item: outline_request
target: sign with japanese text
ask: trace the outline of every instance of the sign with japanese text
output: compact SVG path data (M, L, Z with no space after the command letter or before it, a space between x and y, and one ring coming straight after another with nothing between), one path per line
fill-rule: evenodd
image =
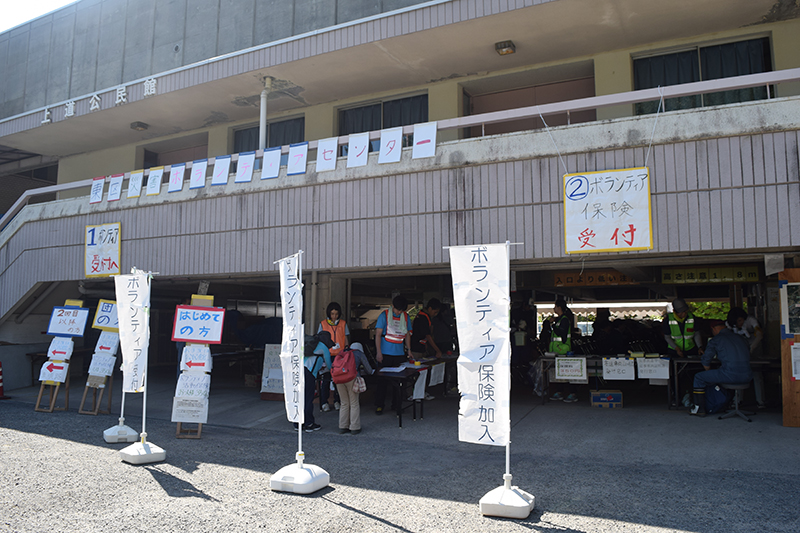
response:
M110 355L106 353L95 353L92 358L88 373L91 376L99 376L104 377L112 375L114 366L116 359L115 355Z
M347 168L357 167L366 165L368 160L370 140L369 139L369 132L354 134L349 135L349 139L347 159Z
M300 424L304 423L304 372L303 359L304 337L302 289L303 288L300 265L300 252L279 260L281 300L283 315L283 331L280 357L283 377L283 388L287 417L289 421Z
M240 183L251 182L255 163L255 151L248 152L243 152L239 154L239 158L237 164L235 183Z
M211 185L225 185L228 183L231 161L231 155L227 155L223 156L216 156L214 166L212 173L212 180Z
M164 166L151 168L148 177L146 189L146 196L158 195L160 193L162 180L164 171Z
M593 286L626 285L634 284L638 283L627 275L612 269L606 270L587 270L581 273L580 271L562 272L555 273L553 278L554 286L560 287L581 286Z
M118 332L119 326L117 314L116 302L115 301L99 299L92 327L103 331Z
M217 307L202 307L186 305L177 305L176 310L172 336L172 340L178 342L217 344L221 343L225 309Z
M150 334L149 322L150 314L150 275L141 271L137 271L133 274L114 277L119 324L119 334L122 353L123 392L142 392L145 388Z
M264 360L262 371L262 377L261 392L283 394L283 377L281 365L281 344L265 344Z
M635 375L634 360L631 358L603 358L602 363L603 379L610 380L635 380Z
M121 196L122 187L124 178L124 174L120 174L116 175L109 176L109 185L107 201L109 202L114 201L119 201Z
M78 337L82 337L87 323L90 310L86 308L70 307L54 307L51 316L48 327L47 334L55 336Z
M74 344L71 338L67 337L55 337L51 342L47 354L49 359L56 360L66 361L70 359L73 351Z
M190 176L190 189L202 188L205 187L206 177L206 172L208 163L207 159L193 161Z
M121 222L97 225L86 225L85 230L85 277L89 278L96 277L105 277L120 274L121 238Z
M559 380L578 381L584 381L588 380L586 359L582 357L555 357L555 378Z
M318 141L317 150L316 171L318 172L335 170L337 161L338 137L333 137L331 138L323 139Z
M272 179L278 177L281 163L281 150L280 146L275 148L271 148L264 151L262 163L263 163L261 179Z
M141 193L144 170L138 170L131 173L129 179L127 198L136 198L140 197Z
M102 331L98 339L95 349L95 353L105 353L115 355L119 346L119 336L117 332L106 331Z
M461 353L457 361L459 386L461 397L459 412L459 441L501 446L508 444L510 433L510 354L509 333L510 329L509 260L507 244L454 246L449 249L458 336Z
M176 389L175 396L181 398L187 397L190 398L208 398L209 396L211 375L206 373L183 372L179 375L178 382Z
M287 175L295 175L304 174L306 171L306 166L308 150L308 142L303 142L290 145L287 167Z
M638 378L643 379L669 379L669 365L670 361L668 359L654 358L637 358L637 366Z
M186 370L189 371L198 370L202 372L211 372L212 368L212 358L210 350L207 345L188 345L183 348L180 366L182 371Z
M684 284L707 283L751 283L760 281L759 267L756 265L738 265L734 266L714 267L666 267L661 269L661 281L665 284Z
M427 122L429 123L415 124L414 127L413 140L412 159L435 157L437 128L437 122Z
M380 147L378 162L379 164L390 163L396 163L400 161L402 153L402 127L381 130Z
M177 192L181 191L183 187L184 178L186 166L185 164L181 164L177 165L172 165L170 171L169 183L168 188L168 193Z
M90 197L89 204L100 203L102 200L105 181L105 177L94 177L92 183L90 193Z
M64 383L66 379L69 366L69 362L48 360L42 365L39 378L39 381Z
M208 398L179 397L175 397L173 401L173 407L171 419L172 423L206 423L208 416Z
M563 176L565 248L566 254L643 250L652 248L652 237L649 174L648 167L569 174Z

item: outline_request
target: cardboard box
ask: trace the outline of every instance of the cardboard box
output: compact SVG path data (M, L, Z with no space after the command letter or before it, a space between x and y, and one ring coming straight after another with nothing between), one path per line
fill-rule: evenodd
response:
M591 405L596 407L611 408L622 408L623 404L623 396L621 390L594 390L590 392L591 398Z

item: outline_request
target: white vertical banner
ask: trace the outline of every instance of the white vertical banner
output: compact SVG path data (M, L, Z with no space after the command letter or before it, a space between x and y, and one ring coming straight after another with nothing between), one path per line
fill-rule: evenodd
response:
M459 441L506 447L510 434L510 297L509 293L510 269L508 244L454 246L449 249L459 344L461 353L457 361L459 389L461 394L459 413Z
M302 425L304 421L304 371L303 358L304 340L302 288L300 265L300 252L279 260L281 299L283 314L283 333L280 358L283 376L283 385L287 417L289 421Z
M120 343L122 351L123 392L144 392L146 378L149 338L150 292L150 274L137 270L133 274L115 276L115 283Z

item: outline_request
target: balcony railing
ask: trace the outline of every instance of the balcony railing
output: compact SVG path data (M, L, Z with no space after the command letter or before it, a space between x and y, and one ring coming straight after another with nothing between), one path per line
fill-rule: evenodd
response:
M437 121L437 131L444 131L539 117L590 110L595 110L614 106L627 105L657 100L726 91L766 86L769 94L770 86L783 83L800 81L800 68L777 71L648 89L593 97L486 113ZM0 220L0 231L28 204L31 199L41 195L91 187L93 178L25 191L10 209ZM369 131L369 140L380 140L381 131ZM340 136L337 143L341 146L349 144L349 136ZM413 134L414 125L403 126L403 134ZM309 150L317 149L317 140L309 142ZM281 147L281 154L289 154L289 144ZM257 150L256 159L263 158L263 150ZM231 161L238 161L238 154L232 154ZM209 167L214 164L215 158L208 158ZM186 169L192 168L192 162L186 162ZM123 179L129 179L131 172L126 172ZM167 165L164 169L165 174L169 172L171 167ZM145 169L144 175L149 176L149 169Z

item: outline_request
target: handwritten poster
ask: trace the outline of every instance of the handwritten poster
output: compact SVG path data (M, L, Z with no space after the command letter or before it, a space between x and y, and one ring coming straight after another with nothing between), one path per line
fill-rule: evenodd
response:
M504 244L454 246L449 249L458 336L461 353L457 361L458 379L461 398L459 409L459 441L505 447L510 435L510 345L509 341L510 317L510 269L508 247Z
M184 305L178 305L176 309L172 337L173 341L181 342L217 344L221 343L225 309L218 307L203 307Z
M287 167L287 175L297 175L306 173L306 168L308 149L308 142L304 142L290 145Z
M107 277L120 274L120 240L121 222L96 225L86 225L85 230L85 277L89 278L98 277Z
M89 204L99 203L102 201L104 185L105 183L105 177L94 177L92 183L90 193L90 197Z
M147 196L157 195L160 193L162 180L164 171L164 166L151 168L148 177L146 191Z
M281 163L281 150L280 146L275 148L271 148L264 151L263 160L263 165L261 179L272 179L278 177Z
M45 362L40 371L39 380L44 381L63 383L65 383L69 367L69 362L49 360Z
M110 331L102 331L98 339L95 349L95 353L105 353L113 355L117 352L119 345L119 337L118 333Z
M588 380L587 368L586 363L586 359L582 357L555 357L555 378L559 380L578 381L584 381Z
M207 345L188 345L183 348L180 370L193 371L212 372L212 358L210 350Z
M412 159L426 158L435 156L436 145L437 125L436 121L420 124L414 124Z
M53 309L48 327L47 334L57 336L82 337L85 329L89 314L89 309L85 308L71 307L54 307Z
M338 144L338 137L334 137L330 138L324 139L318 141L317 151L316 170L318 172L334 170L336 168Z
M168 188L168 193L177 192L181 191L183 187L184 178L186 166L185 164L181 164L177 165L172 165L170 171L169 183Z
M347 159L347 168L363 166L367 164L369 152L369 133L349 134L349 139Z
M251 182L253 174L255 162L255 151L251 151L249 152L243 152L239 154L239 158L237 164L237 168L235 180L235 183L242 183Z
M210 389L211 374L203 373L184 372L179 376L175 394L176 397L203 398L208 398Z
M643 379L669 379L669 365L670 361L668 359L654 358L637 358L637 366L638 378Z
M116 358L115 356L104 353L95 353L92 358L88 373L91 376L99 376L103 377L112 375Z
M118 332L119 324L117 315L116 302L112 300L99 299L97 308L92 326L93 328L112 332Z
M378 160L378 164L391 163L396 163L400 161L402 153L402 127L381 130L380 145L380 150Z
M127 198L137 198L141 196L141 192L144 172L144 170L137 170L130 173L128 188Z
M216 156L214 166L212 173L212 180L211 185L225 185L228 183L231 161L231 155L227 155L223 156Z
M190 176L190 189L202 188L205 187L207 167L208 163L207 159L193 161Z
M263 367L262 370L262 377L261 392L283 394L283 375L281 367L281 344L267 344L265 347Z
M206 423L208 418L208 398L175 397L173 401L173 407L171 419L172 423Z
M565 247L566 253L588 253L641 250L652 249L652 238L649 175L648 167L612 170L563 175Z
M71 357L73 350L74 344L71 338L67 337L55 337L51 342L47 354L49 359L56 360L68 361Z
M124 174L117 174L109 177L109 181L108 196L107 200L108 202L120 200L124 176Z
M300 424L304 422L304 374L303 358L304 326L302 322L303 310L302 292L303 288L300 265L300 254L296 253L279 261L281 300L283 312L283 329L280 360L283 376L284 398L288 421Z
M635 380L635 369L634 360L631 358L603 358L602 363L603 379L608 380Z

